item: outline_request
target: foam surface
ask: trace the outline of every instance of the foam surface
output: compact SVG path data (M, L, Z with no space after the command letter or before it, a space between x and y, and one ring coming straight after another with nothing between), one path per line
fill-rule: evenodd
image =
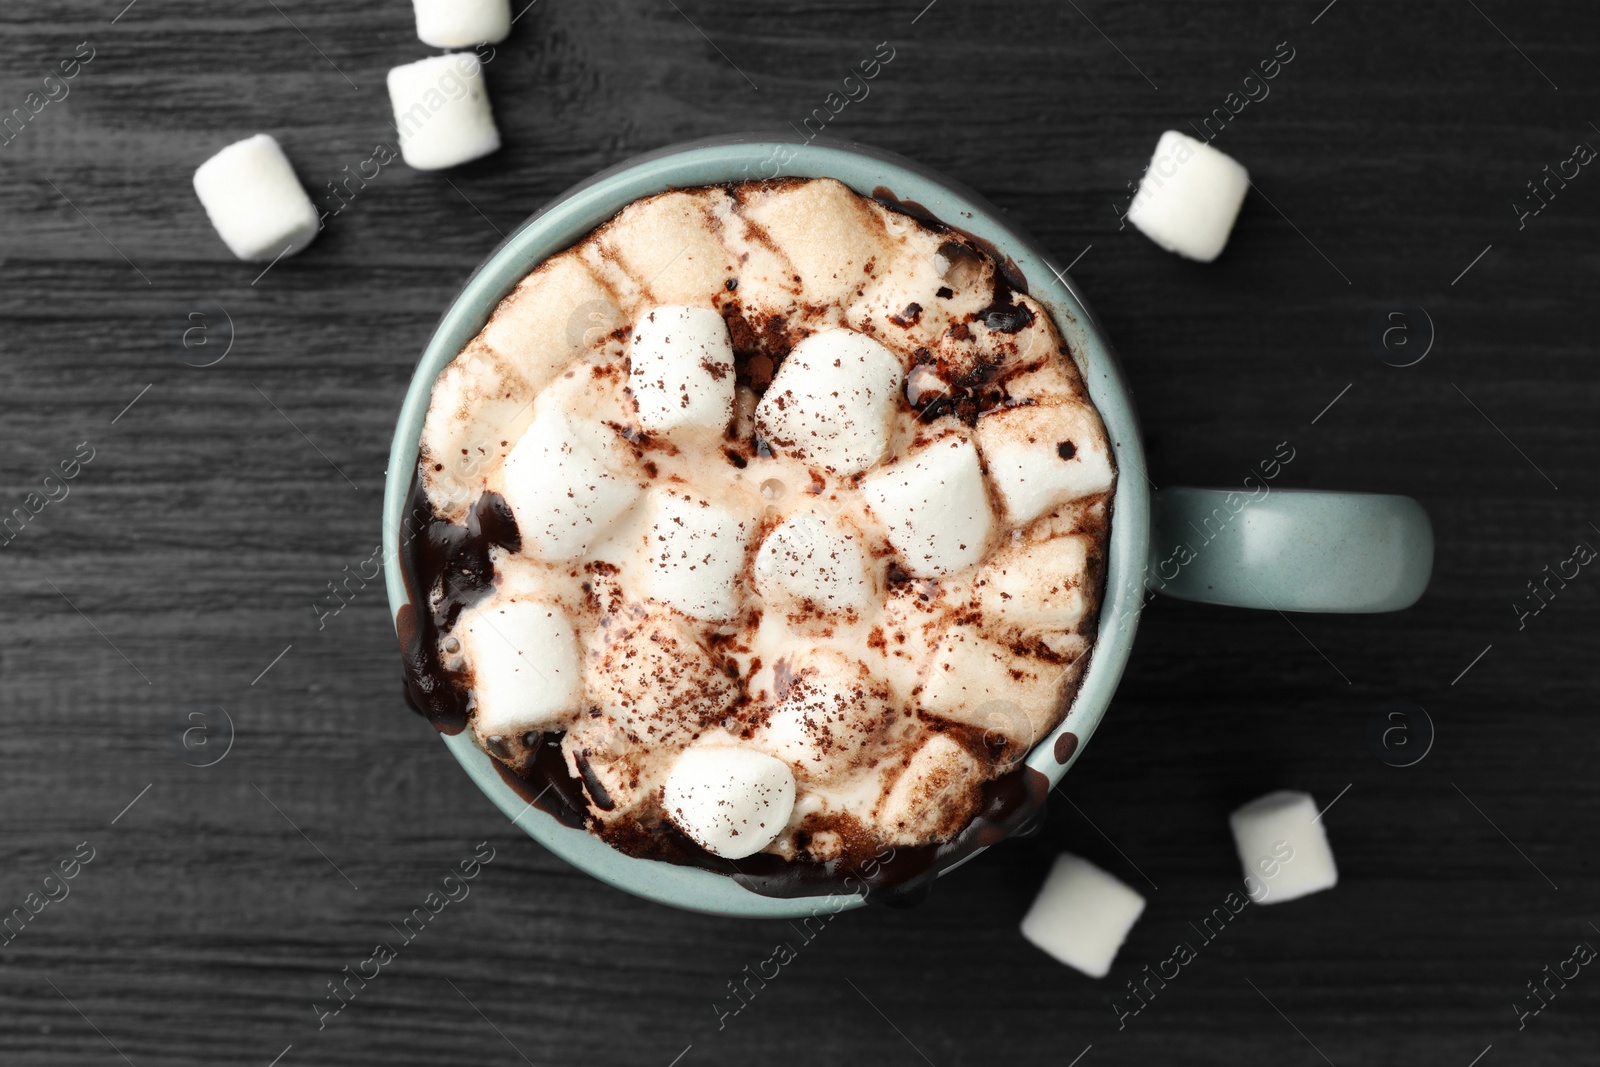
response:
M947 841L973 816L983 782L1006 772L1063 717L1088 659L1100 594L1113 474L1109 448L1074 361L1044 308L1000 279L993 260L960 235L931 228L824 179L671 191L638 203L525 278L438 380L424 429L421 472L428 501L440 515L468 524L484 493L501 493L515 518L521 546L492 552L496 594L558 604L571 621L581 659L581 697L559 725L568 773L582 781L595 831L637 854L678 833L723 856L750 846L790 859L851 861L884 847ZM723 772L728 783L760 781L773 802L756 813L736 788L722 798L744 815L723 823L706 801ZM770 763L739 763L723 750L756 755L785 769L793 806L784 809ZM701 760L731 761L714 773L693 770ZM490 751L515 767L525 753Z

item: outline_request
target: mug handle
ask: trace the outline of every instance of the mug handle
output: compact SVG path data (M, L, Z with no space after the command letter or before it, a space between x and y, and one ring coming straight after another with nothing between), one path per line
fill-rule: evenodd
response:
M1427 513L1415 499L1397 495L1304 490L1271 490L1265 495L1222 489L1171 488L1154 492L1147 586L1180 599L1230 606L1320 613L1371 613L1403 610L1418 601L1429 583L1433 560L1433 532Z

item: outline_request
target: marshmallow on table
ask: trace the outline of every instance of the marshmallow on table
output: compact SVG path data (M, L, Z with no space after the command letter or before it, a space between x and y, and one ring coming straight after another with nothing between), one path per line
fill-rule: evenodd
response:
M1147 904L1141 895L1104 871L1076 855L1060 854L1021 925L1022 936L1056 959L1094 978L1102 978L1108 973L1116 955Z
M780 760L757 750L733 745L708 745L689 747L676 759L663 787L662 807L669 819L698 844L718 856L734 860L750 856L765 847L785 828L794 805L795 787L792 771Z
M1009 522L1023 525L1065 502L1108 489L1114 481L1108 445L1091 406L1074 401L1057 399L995 411L978 418L976 438L993 485Z
M440 48L449 49L502 41L509 34L512 21L509 0L413 0L418 37L425 43Z
M900 556L906 572L916 577L936 577L967 566L983 558L995 526L977 453L970 440L952 433L870 474L861 482L861 492L869 508L886 528L888 541Z
M762 542L754 563L754 578L759 593L772 602L814 606L824 612L864 612L875 601L875 589L870 573L864 534L846 531L842 526L819 515L807 513L791 517L774 529Z
M713 309L681 306L659 306L646 313L634 328L631 342L629 387L638 408L640 425L649 432L666 432L686 425L720 433L732 417L735 386L733 354L725 320Z
M1125 218L1163 249L1203 263L1215 260L1224 248L1250 185L1247 170L1233 159L1205 143L1177 131L1164 131Z
M628 471L630 462L612 431L603 425L567 415L558 408L548 407L534 419L502 464L500 491L513 513L522 542L522 552L535 558L553 561L576 560L633 502L642 490Z
M1260 797L1231 813L1229 820L1252 900L1259 904L1284 902L1333 887L1337 882L1337 871L1315 800L1304 792L1280 791Z
M391 69L386 77L404 162L417 170L435 170L448 168L496 152L501 144L477 57L469 52L428 58Z
M890 420L903 379L903 370L897 357L874 339L848 330L834 329L811 335L795 345L774 376L754 413L759 436L779 453L845 477L866 470L880 459L888 445Z
M236 257L248 261L271 261L282 255L296 253L311 243L320 229L319 216L277 141L271 135L259 134L224 148L196 169L192 184L216 231Z
M646 553L645 589L648 596L695 618L717 621L732 619L738 612L737 580L743 568L754 526L753 517L723 502L699 496L684 488L657 487L650 492L644 532Z
M475 729L481 737L515 736L561 723L575 711L582 696L582 668L574 629L562 608L549 600L494 601L464 614L452 633L460 641L462 652L471 672L475 706L473 716Z

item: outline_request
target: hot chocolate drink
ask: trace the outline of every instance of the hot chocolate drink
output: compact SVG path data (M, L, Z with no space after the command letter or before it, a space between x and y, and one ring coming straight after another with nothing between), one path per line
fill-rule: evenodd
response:
M400 619L411 697L444 730L467 728L526 795L626 852L746 875L770 892L775 871L813 886L891 849L931 857L1007 806L998 799L1029 748L1062 721L1090 655L1100 598L1115 471L1102 424L1055 322L974 238L862 196L831 179L754 182L667 192L641 201L529 274L435 382L401 560L416 609Z

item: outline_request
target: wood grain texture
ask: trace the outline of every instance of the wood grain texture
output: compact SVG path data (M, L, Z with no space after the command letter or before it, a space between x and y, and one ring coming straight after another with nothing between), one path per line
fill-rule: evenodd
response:
M1600 259L1600 176L1586 169L1521 229L1511 203L1594 129L1600 13L1587 3L1336 2L858 4L539 0L487 69L505 149L443 176L387 166L304 254L267 272L230 260L191 194L191 170L224 143L261 130L279 137L312 194L390 135L384 71L423 55L405 1L73 0L0 9L0 115L86 40L96 56L0 155L0 511L15 507L86 440L95 458L0 554L0 912L16 907L84 840L96 857L0 954L0 1060L9 1065L432 1064L1044 1063L1121 1064L1428 1064L1585 1063L1600 1036L1600 976L1585 971L1521 1030L1511 1004L1583 939L1600 945L1593 666L1600 578L1585 571L1521 631L1511 603L1600 523L1593 290ZM390 429L417 357L446 302L497 240L547 199L599 169L675 140L799 122L885 39L896 58L830 129L928 162L991 198L1073 269L1120 350L1141 406L1155 484L1236 484L1283 439L1297 450L1279 485L1408 492L1429 507L1439 541L1434 586L1418 608L1392 617L1295 617L1153 602L1115 706L1034 839L1005 845L951 877L917 910L849 913L804 945L793 927L679 914L598 885L524 839L475 791L422 720L403 709L392 629L376 584L319 629L314 603L373 552ZM1214 142L1248 165L1256 184L1224 258L1204 267L1164 255L1115 216L1160 130L1199 121L1285 40L1296 57ZM1343 877L1337 890L1280 908L1249 909L1208 945L1192 929L1238 882L1225 813L1257 792L1291 786L1331 800L1350 785L1326 819ZM1147 893L1151 904L1105 983L1064 970L1022 941L1015 927L1055 850L1077 850ZM497 858L322 1030L314 1005L485 839ZM1439 728L1434 750L1411 769L1385 767L1366 742L1372 712L1395 696L1424 705ZM1428 358L1405 370L1385 365L1376 339L1386 312L1421 305L1438 334ZM1112 1003L1183 940L1199 955L1121 1030ZM786 939L799 956L723 1027L712 1005ZM221 708L237 727L227 759L182 738L204 715L222 744Z

